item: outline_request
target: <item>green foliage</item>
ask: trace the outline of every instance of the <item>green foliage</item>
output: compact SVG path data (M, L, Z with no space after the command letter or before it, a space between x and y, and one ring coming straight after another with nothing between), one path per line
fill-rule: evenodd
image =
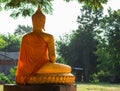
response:
M63 60L65 59L59 56L57 58L57 63L60 63L67 64L65 60Z
M0 83L1 83L5 84L3 83L11 84L15 83L15 77L16 67L12 67L14 68L11 68L8 75L3 74L5 73L0 73Z
M95 73L91 75L92 80L90 81L93 83L98 83L99 82L98 75Z
M89 7L84 6L82 10L81 8L81 13L82 15L78 17L77 21L79 25L77 30L73 31L72 34L66 37L67 36L65 36L59 40L62 40L56 43L58 43L58 50L57 48L58 53L66 63L74 67L80 67L84 68L84 80L85 82L86 77L88 81L90 75L90 80L93 82L110 81L111 77L119 77L120 75L120 70L119 72L120 66L120 10L116 11L112 11L110 8L108 11L108 15L104 16L103 15L102 10L98 10L93 12ZM97 57L97 62L96 59L95 54ZM120 78L116 78L114 79L118 79Z
M14 67L10 69L9 74L10 77L15 77L15 75L17 67L15 65Z
M98 71L103 70L106 72L110 69L111 69L111 65L110 67L111 64L109 60L111 60L110 57L111 59L110 54L111 53L109 53L107 48L108 46L107 42L106 42L105 38L101 38L100 40L99 38L99 42L100 42L97 46L97 51L95 53L98 57L97 62L98 60L99 65L98 63L97 68L100 70Z
M0 11L4 9L3 8L6 10L12 9L13 12L12 12L10 16L14 17L15 18L19 16L19 15L26 16L31 16L33 14L34 10L38 5L39 3L43 12L44 11L46 13L52 13L53 9L52 6L52 2L55 0L0 0ZM77 2L81 3L85 3L83 4L90 7L94 10L103 8L102 4L108 3L106 2L109 0L77 0ZM71 1L73 0L63 0L67 2Z
M3 43L1 44L2 46L0 50L3 51L19 51L20 43L20 39L15 36L16 35L8 34L9 35L0 34L1 38L1 40L2 40L4 41L0 43Z
M73 67L79 67L84 69L84 81L89 81L89 75L97 71L96 64L97 66L97 58L95 54L94 53L96 50L96 46L98 42L97 43L96 37L99 32L100 32L97 28L99 25L102 15L102 10L94 11L94 13L90 7L88 7L84 6L81 10L81 16L78 16L78 17L77 21L79 25L77 30L73 31L69 36L62 36L64 37L59 39L61 40L57 42L58 46L57 47L58 54L65 60L67 64L71 65Z
M18 25L18 28L15 30L14 35L20 38L22 38L22 36L32 31L32 27L23 25Z
M2 35L0 35L0 49L3 49L7 44L8 43L4 40Z
M6 76L5 75L4 73L0 73L0 83L9 83L10 84L11 83L10 79Z
M58 62L69 64L67 61L64 60L68 60L66 58L70 56L68 54L70 53L69 50L68 46L70 41L70 35L69 34L65 34L62 38L61 36L60 38L57 42L56 40L56 44L57 54L60 54L57 59L57 63ZM66 56L66 57L65 58L65 56Z
M19 15L26 16L30 16L34 13L34 9L38 6L38 3L41 7L42 11L44 11L46 13L51 13L53 9L52 8L52 3L50 3L54 0L2 0L1 2L3 6L4 9L7 10L12 9L13 11L11 15L9 15L15 18L19 16ZM2 7L1 8L2 10Z
M109 15L108 16L106 15L101 22L101 27L100 27L103 31L104 29L104 37L99 45L97 46L98 48L97 52L96 52L98 56L99 65L97 66L100 67L102 70L110 72L112 74L116 75L120 75L120 70L119 72L120 66L120 25L119 27L120 23L120 17L119 10L117 11L112 11L110 8L108 11Z
M25 35L27 33L31 32L32 28L29 26L19 25L17 29L15 30L14 34L11 34L9 33L5 35L6 34L0 34L0 51L14 52L19 51L20 45L21 40L24 34Z
M0 4L0 11L2 11L2 8Z
M109 1L107 0L76 0L80 3L84 3L84 5L86 5L88 7L92 8L94 10L98 9L102 9L103 8L102 4L105 4ZM67 2L73 1L71 0L64 0Z
M106 72L102 70L98 71L98 72L91 75L91 82L95 83L102 82L110 82L111 77L112 77L110 73L108 72Z

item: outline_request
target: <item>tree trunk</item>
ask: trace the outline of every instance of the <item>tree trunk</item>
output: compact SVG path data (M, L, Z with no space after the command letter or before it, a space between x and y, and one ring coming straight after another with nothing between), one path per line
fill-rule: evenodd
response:
M84 61L83 59L84 63L84 80L85 82L89 82L89 52L88 51L84 51L83 56L84 54Z

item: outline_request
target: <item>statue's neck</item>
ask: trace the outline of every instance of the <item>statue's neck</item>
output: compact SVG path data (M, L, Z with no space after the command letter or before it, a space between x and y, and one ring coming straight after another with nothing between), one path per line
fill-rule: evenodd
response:
M34 29L33 28L33 32L39 33L43 33L43 30L41 29L38 30Z
M38 32L43 32L43 28L33 28L33 31Z

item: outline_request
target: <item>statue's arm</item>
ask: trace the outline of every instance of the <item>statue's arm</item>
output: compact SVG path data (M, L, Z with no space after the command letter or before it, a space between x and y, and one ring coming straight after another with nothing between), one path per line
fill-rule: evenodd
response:
M25 54L26 49L25 44L27 41L26 37L24 36L23 36L20 48L19 59L20 60L22 61L23 60L26 58L26 52Z
M50 62L54 62L53 63L56 61L55 48L54 41L54 37L51 35L49 39L48 46L48 50L50 61Z

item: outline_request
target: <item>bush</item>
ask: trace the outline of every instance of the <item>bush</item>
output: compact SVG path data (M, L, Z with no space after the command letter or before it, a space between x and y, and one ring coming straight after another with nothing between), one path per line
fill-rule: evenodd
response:
M95 73L91 75L91 82L96 83L98 83L99 82L98 75Z
M105 72L101 70L100 72L92 74L91 77L91 82L96 82L94 83L99 82L110 82L111 75L107 72Z
M9 78L3 73L0 73L0 82L1 84L8 83L10 84L11 82Z
M0 73L0 83L2 84L6 84L4 83L10 84L15 83L15 77L16 67L12 67L14 68L11 68L8 75L3 74L5 73Z

